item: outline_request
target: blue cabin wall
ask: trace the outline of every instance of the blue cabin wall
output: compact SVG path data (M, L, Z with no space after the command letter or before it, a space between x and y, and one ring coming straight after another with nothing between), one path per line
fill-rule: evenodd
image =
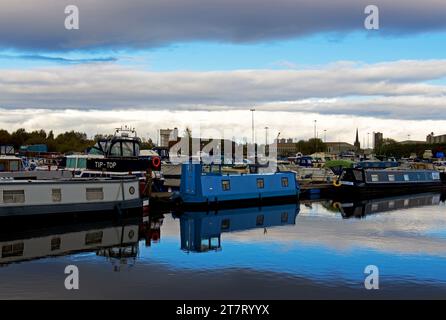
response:
M182 165L182 173L180 189L180 193L183 201L187 203L198 203L222 201L227 201L262 198L280 197L298 195L299 189L294 172L283 172L267 174L258 174L224 175L217 173L202 173L202 164L187 163ZM224 180L229 180L230 190L223 190L222 184ZM257 184L257 179L263 179L264 183L264 188L259 188ZM282 178L288 179L288 186L282 186Z
M182 170L180 186L180 192L183 200L188 199L193 199L201 196L201 180L202 164L192 164L186 163L182 165Z

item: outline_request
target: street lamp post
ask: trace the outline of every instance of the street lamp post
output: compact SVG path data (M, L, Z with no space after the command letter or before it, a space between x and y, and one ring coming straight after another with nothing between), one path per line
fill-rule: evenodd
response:
M316 139L316 128L317 120L314 120L314 139Z
M265 128L265 146L268 145L268 131L269 127L267 125Z
M255 139L254 134L254 116L255 108L254 108L250 109L250 110L252 114L252 141L253 145L255 143L254 140Z
M316 141L317 135L316 128L317 124L317 120L314 120L314 140L315 152L317 152L317 139Z

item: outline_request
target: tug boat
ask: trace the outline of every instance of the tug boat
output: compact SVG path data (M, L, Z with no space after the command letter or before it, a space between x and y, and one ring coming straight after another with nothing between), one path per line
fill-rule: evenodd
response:
M223 174L221 164L209 165L203 173L203 163L182 163L182 171L179 197L182 205L188 208L204 208L266 204L278 201L297 201L299 194L299 186L296 180L295 173L291 172L257 173Z
M99 139L93 147L89 151L87 155L70 155L66 157L66 169L72 172L74 177L106 177L131 174L136 176L143 177L147 171L151 171L154 178L160 178L161 161L159 156L143 156L140 154L141 144L141 140L136 134L135 129L123 128L117 128L113 136L109 138Z
M333 182L335 189L335 193L340 194L359 196L382 196L394 194L402 194L433 191L438 190L446 187L446 174L435 170L386 170L359 168L346 168L341 172L340 177Z

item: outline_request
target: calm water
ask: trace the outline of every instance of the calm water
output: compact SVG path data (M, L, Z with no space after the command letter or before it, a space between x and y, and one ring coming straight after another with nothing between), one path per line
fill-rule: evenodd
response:
M16 225L0 232L1 257L0 262L0 298L135 298L176 299L217 298L238 299L359 298L363 299L384 298L446 298L446 207L443 195L431 193L360 202L346 201L308 201L295 205L282 205L271 207L226 210L215 213L154 214L144 223L138 218L117 222L104 221L74 222L51 226L39 225L24 228ZM366 290L364 286L364 270L367 265L376 265L379 270L379 290ZM64 269L69 264L79 268L80 290L66 290Z

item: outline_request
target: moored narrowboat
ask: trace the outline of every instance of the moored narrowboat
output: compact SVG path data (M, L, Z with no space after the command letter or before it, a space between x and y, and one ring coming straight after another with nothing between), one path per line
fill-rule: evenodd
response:
M144 203L144 199L140 197L140 183L139 179L133 176L118 178L78 179L40 180L22 180L6 179L0 180L0 217L13 217L37 215L73 213L92 212L116 212L120 214L125 213L134 209L138 211L142 209Z
M343 170L339 178L333 182L335 187L335 192L340 194L366 196L400 194L421 192L425 192L433 190L438 190L446 187L446 179L445 174L434 170L382 170L359 168L349 168Z
M179 196L183 205L190 208L237 206L272 203L280 200L283 201L289 200L297 202L299 194L299 186L296 180L295 173L291 172L261 173L247 174L243 173L237 174L223 174L221 170L221 165L211 165L207 172L203 172L203 165L200 163L183 163L182 168L181 183ZM216 172L212 169L217 167Z

